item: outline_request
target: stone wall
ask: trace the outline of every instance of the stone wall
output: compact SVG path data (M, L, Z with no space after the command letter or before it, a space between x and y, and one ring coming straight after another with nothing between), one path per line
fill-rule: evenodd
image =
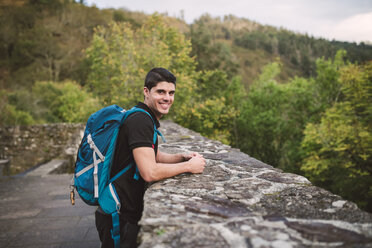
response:
M279 248L300 247L372 247L372 215L360 210L355 204L325 190L314 186L305 178L301 176L282 172L247 155L218 142L204 138L198 134L170 122L162 122L161 130L169 143L159 145L162 150L172 153L197 151L207 157L207 166L203 174L184 174L152 184L146 192L144 212L141 220L142 230L140 236L142 242L140 247L190 247L222 247L275 247Z
M70 159L74 154L81 139L84 128L84 124L49 124L45 125L20 126L4 127L0 127L0 154L1 158L10 159L10 166L5 174L13 174L22 172L32 167L55 158Z

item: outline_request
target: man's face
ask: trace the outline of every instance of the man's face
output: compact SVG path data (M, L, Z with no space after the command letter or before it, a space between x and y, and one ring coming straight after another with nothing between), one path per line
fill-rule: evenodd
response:
M175 91L175 84L163 81L164 82L160 82L154 87L150 90L146 87L144 87L144 91L145 99L144 103L153 111L157 119L160 119L163 115L168 114L169 111L172 104L173 104Z

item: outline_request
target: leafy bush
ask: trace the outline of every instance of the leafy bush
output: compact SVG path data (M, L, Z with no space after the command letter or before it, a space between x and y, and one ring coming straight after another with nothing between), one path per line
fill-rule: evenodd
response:
M45 82L37 82L33 88L35 94L39 100L38 104L40 108L44 110L43 113L42 119L55 122L73 122L71 123L85 122L91 114L101 108L98 99L93 97L91 93L89 93L80 86L73 82L67 81L63 83Z

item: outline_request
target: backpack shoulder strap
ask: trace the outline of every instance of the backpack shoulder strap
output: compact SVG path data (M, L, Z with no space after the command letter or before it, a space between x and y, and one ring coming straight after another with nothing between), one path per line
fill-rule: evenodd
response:
M157 139L158 134L162 139L165 144L166 142L166 141L163 135L156 127L155 121L154 120L152 116L146 110L139 108L135 106L131 109L127 111L129 111L128 116L133 113L136 112L142 112L148 115L152 121L154 126L154 131L153 144L155 144Z

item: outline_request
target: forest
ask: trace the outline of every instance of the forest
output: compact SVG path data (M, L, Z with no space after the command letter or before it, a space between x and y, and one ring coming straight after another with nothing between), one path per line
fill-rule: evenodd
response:
M189 25L183 19L156 13L152 15L120 9L101 9L85 6L84 1L62 0L17 0L0 3L0 125L25 125L62 122L85 123L90 114L107 105L116 104L128 109L142 99L142 88L145 75L151 68L160 66L167 68L177 76L176 100L168 118L207 137L218 140L282 170L306 176L312 183L354 202L363 209L372 213L372 46L364 43L359 44L327 40L259 24L250 20L229 16L214 18L206 14Z

